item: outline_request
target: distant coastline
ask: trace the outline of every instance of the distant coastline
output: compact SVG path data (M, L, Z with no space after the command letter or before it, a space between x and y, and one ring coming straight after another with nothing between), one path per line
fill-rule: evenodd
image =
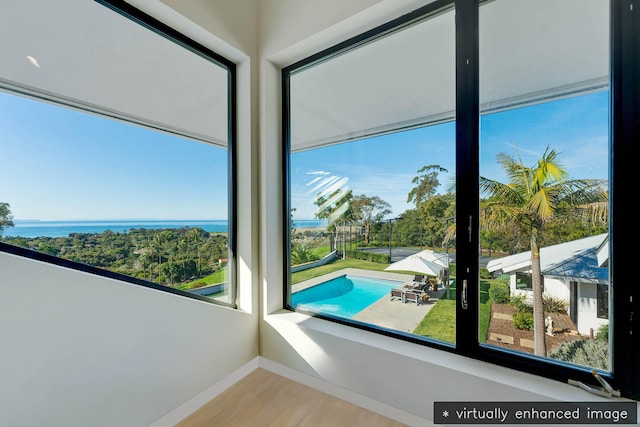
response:
M85 234L96 233L101 233L108 230L118 233L127 232L131 229L159 229L188 227L193 228L198 227L209 232L228 232L228 220L100 220L56 221L34 220L14 220L14 227L6 227L1 237L23 237L27 238L44 237L67 237L73 233L81 233ZM325 225L323 220L295 220L294 226L300 228L316 228Z

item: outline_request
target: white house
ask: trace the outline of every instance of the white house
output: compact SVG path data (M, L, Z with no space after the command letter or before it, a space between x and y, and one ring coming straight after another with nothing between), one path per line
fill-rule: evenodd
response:
M608 255L608 234L600 234L540 249L541 268L543 279L544 294L567 301L569 316L581 334L591 334L596 332L600 325L608 323L608 292L609 288ZM532 296L531 275L531 250L490 261L486 268L493 274L508 274L510 278L510 295L524 294L529 300Z

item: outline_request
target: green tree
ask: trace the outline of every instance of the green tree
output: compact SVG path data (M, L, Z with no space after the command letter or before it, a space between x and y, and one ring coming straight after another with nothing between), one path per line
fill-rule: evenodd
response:
M180 267L175 262L169 261L170 262L163 263L160 267L160 278L168 284L173 285L177 280L181 272Z
M11 213L10 206L7 202L0 202L0 236L3 232L5 227L13 227L14 225L13 221L13 217Z
M426 165L416 172L419 174L412 179L412 183L417 185L408 193L407 203L415 202L416 209L419 209L420 205L431 196L435 194L437 188L440 184L438 177L439 172L446 172L448 170L438 165Z
M424 238L425 243L429 246L444 246L445 237L447 232L446 226L453 223L447 224L446 218L455 217L455 194L450 193L439 195L434 195L426 199L421 205L418 211L419 217L423 226Z
M534 350L536 355L546 356L542 281L540 257L540 241L541 233L545 225L555 218L564 217L579 217L584 219L585 223L590 220L601 221L606 218L608 209L608 194L604 180L588 179L569 179L568 174L558 161L557 152L547 147L541 159L532 167L524 166L516 150L517 159L504 153L499 154L497 160L503 167L509 179L507 184L480 176L480 191L489 197L481 205L480 224L488 229L511 227L516 229L523 235L528 236L531 255L534 319Z
M197 259L196 270L198 275L200 275L201 263L201 255L200 246L203 240L203 233L202 235L203 230L200 228L192 228L187 233L187 238L191 244L194 249L194 252Z
M138 259L138 262L143 271L143 278L147 279L148 280L152 280L151 275L151 271L150 267L152 263L149 251L145 251L141 253ZM147 277L146 271L147 273L147 269L149 269L149 274Z
M156 232L153 237L150 243L149 241L149 246L150 250L157 258L158 265L162 264L163 249L165 241L165 235L160 232Z
M362 195L356 196L351 200L351 208L353 212L353 218L363 227L365 240L368 245L370 242L370 233L373 225L382 221L385 217L391 213L391 205L377 196L369 197L363 194Z

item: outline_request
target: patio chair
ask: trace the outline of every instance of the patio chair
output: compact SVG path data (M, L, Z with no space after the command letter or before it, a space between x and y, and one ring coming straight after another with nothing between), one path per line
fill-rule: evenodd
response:
M420 288L424 286L426 282L426 278L424 275L418 274L419 275L415 275L413 280L414 284L414 287L420 287Z
M395 299L393 298L398 298L403 302L405 302L405 298L404 291L403 289L395 288L397 289L392 289L390 292L390 299L393 300Z
M417 290L408 290L404 292L404 296L405 302L414 302L418 305L422 305L422 292Z

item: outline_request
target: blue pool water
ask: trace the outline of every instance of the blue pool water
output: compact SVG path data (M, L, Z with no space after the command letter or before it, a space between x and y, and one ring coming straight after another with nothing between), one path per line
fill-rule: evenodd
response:
M350 318L382 297L389 296L391 289L401 287L404 282L381 279L377 279L360 276L344 275L292 294L292 307L306 309L316 312L329 314L342 317Z

